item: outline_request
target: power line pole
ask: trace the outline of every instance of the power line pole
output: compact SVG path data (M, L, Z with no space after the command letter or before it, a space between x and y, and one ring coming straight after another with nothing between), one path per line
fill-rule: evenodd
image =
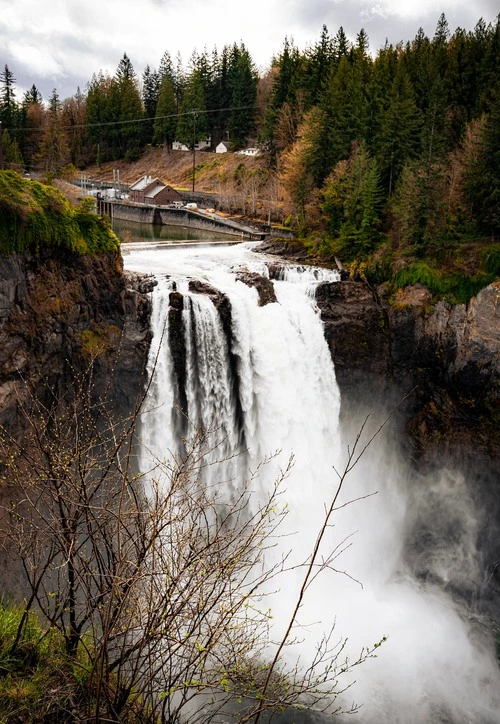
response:
M192 190L194 193L195 187L195 157L196 135L196 121L197 111L193 109L192 113L193 117L193 158L192 181Z
M2 121L0 119L0 170L4 169L3 168L3 143L2 139L3 131Z

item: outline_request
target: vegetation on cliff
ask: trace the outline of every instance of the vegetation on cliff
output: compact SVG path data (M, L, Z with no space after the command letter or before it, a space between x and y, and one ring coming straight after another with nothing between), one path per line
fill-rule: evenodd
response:
M0 253L27 252L36 254L49 247L84 254L90 254L101 251L118 251L119 241L112 231L107 221L93 213L90 205L83 204L79 207L74 207L61 192L52 187L38 182L25 179L13 171L0 171Z

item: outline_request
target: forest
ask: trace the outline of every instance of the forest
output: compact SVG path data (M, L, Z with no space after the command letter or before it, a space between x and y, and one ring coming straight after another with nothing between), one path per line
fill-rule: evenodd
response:
M171 148L174 139L192 147L193 143L210 135L212 148L227 139L233 150L256 144L264 151L265 165L258 179L263 194L271 176L278 184L282 217L315 257L354 264L359 274L376 283L391 277L399 285L419 281L436 293L449 294L454 301L464 301L500 273L500 15L493 25L479 20L473 30L451 30L443 13L431 38L420 28L414 38L372 51L363 28L352 42L341 27L333 36L324 25L318 41L301 51L289 38L261 76L244 44L193 53L186 68L166 50L157 69L148 65L139 78L127 54L120 60L114 77L98 71L73 97L62 100L55 89L45 102L35 85L18 99L14 72L6 66L0 75L0 119L3 123L3 166L56 174L69 165L78 169L116 159L135 161L149 144Z

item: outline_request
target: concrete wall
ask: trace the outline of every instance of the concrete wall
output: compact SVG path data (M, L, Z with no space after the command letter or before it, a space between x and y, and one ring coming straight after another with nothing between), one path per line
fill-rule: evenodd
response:
M155 222L155 209L151 207L143 207L111 202L101 201L98 204L98 213L107 215L111 218L135 222L151 224Z
M158 218L155 222L167 225L172 225L188 227L194 229L214 231L225 235L229 235L235 237L241 236L241 232L227 225L222 221L209 218L204 218L195 212L184 209L157 209Z
M233 238L260 239L264 238L264 233L241 225L233 221L207 216L197 212L182 208L181 209L131 205L102 200L98 200L98 213L107 215L111 218L140 223L182 226L194 229L214 231L223 235L227 235Z

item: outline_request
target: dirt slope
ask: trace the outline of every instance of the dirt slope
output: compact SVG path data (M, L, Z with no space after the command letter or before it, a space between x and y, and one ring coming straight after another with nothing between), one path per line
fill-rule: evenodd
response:
M180 189L190 189L192 182L193 157L191 152L175 151L167 152L162 148L149 147L137 162L129 163L121 160L87 168L85 172L91 179L113 182L113 169L119 169L121 183L131 184L144 175L149 175L160 178L163 182ZM219 192L222 184L234 178L236 170L250 172L265 168L265 159L248 157L243 155L230 153L220 154L197 151L195 158L196 170L195 177L196 189L200 191Z

